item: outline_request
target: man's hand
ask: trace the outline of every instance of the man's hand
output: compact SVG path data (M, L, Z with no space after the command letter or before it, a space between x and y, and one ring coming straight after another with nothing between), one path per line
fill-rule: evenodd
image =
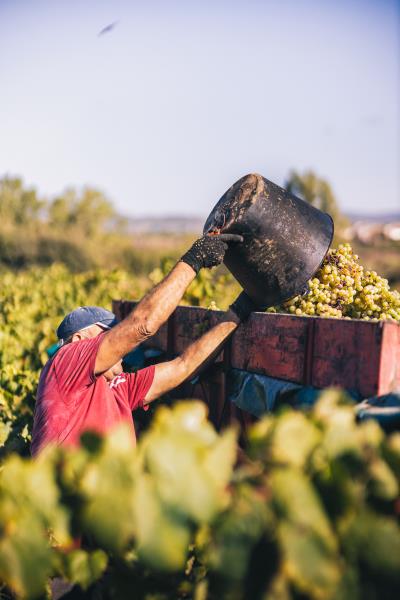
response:
M242 242L244 237L234 234L226 234L212 235L208 234L198 239L186 253L182 256L181 261L189 265L197 274L202 267L210 268L218 265L222 263L224 258L225 253L228 248L227 242Z
M235 313L239 320L242 321L246 320L252 312L258 311L262 311L264 309L258 305L245 293L247 292L242 291L230 307L230 310Z

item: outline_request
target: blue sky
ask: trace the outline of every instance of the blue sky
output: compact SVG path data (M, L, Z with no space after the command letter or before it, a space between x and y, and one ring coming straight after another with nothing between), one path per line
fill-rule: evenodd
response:
M52 196L69 185L93 185L102 189L121 211L129 215L158 214L207 214L225 189L246 172L257 171L281 185L290 169L312 169L330 181L343 210L370 212L397 210L400 206L400 74L400 0L371 0L191 1L63 0L0 0L0 173L20 174L43 194ZM119 21L112 31L99 37L98 31L113 21Z

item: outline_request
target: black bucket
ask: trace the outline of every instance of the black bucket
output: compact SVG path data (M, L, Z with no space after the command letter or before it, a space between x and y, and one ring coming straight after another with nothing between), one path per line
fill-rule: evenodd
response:
M330 246L334 233L333 219L327 214L322 212L258 174L250 174L237 181L222 197L209 215L204 227L204 233L233 233L242 235L244 239L243 243L231 244L225 255L224 263L251 298L261 307L274 306L306 291L308 281L318 270Z

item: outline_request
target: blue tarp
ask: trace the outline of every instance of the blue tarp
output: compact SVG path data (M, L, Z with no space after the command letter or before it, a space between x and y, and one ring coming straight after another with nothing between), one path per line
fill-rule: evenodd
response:
M228 399L241 409L246 411L257 417L272 412L285 403L299 408L312 405L317 399L321 391L319 389L265 376L255 374L240 370L234 369L227 374L228 392ZM349 396L353 399L356 413L359 420L374 419L378 421L385 430L400 429L400 391L382 396L361 400L354 392L348 391Z
M246 411L255 416L259 417L266 413L273 412L277 405L281 403L283 397L299 392L302 388L302 386L285 380L281 380L259 375L236 369L232 369L227 375L227 389L228 399L241 409Z

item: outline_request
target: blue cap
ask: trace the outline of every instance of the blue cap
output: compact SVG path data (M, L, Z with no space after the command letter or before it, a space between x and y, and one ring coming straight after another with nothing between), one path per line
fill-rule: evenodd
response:
M83 307L79 307L65 316L58 328L56 333L59 340L65 341L75 333L83 329L91 326L97 324L108 329L117 324L117 319L114 313L106 309L95 306L85 306Z

